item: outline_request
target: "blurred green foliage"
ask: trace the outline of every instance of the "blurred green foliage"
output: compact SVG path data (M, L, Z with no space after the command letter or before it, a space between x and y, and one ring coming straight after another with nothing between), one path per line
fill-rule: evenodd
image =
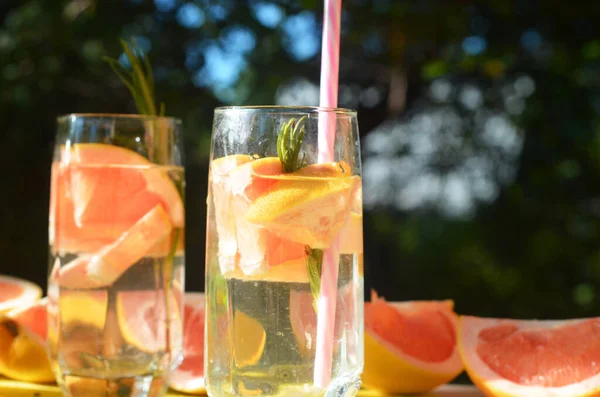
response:
M461 313L495 316L560 318L597 315L600 309L600 34L596 21L600 18L600 2L469 0L438 1L344 0L340 83L348 92L340 94L341 105L358 108L361 133L366 141L384 125L403 125L415 115L428 116L439 110L460 117L460 144L443 146L435 164L425 167L443 176L465 159L487 149L494 162L498 190L491 200L475 200L468 213L456 217L440 210L446 195L408 210L388 203L370 203L365 214L365 255L367 285L391 300L454 298ZM157 98L166 103L169 115L182 118L186 127L188 288L202 289L207 160L213 107L223 104L272 104L293 79L318 84L319 58L313 44L320 39L321 1L104 0L6 0L0 3L0 162L3 170L2 217L0 224L1 271L45 283L49 174L56 115L74 112L136 112L127 91L101 59L102 55L120 56L119 38L135 36L144 43L157 74ZM498 157L499 151L476 146L481 135L478 120L500 115L511 127L522 144L507 154L515 156L509 160ZM440 88L467 94L432 101L430 93L436 82ZM384 157L384 167L401 176L394 160L405 158L406 152L399 150ZM522 76L535 83L533 91L518 97L516 82ZM376 160L379 152L365 150L365 164ZM504 163L516 169L510 177L502 177ZM228 80L214 71L233 66ZM298 90L298 101L308 101L309 93ZM441 138L449 136L444 129L449 119L442 119Z

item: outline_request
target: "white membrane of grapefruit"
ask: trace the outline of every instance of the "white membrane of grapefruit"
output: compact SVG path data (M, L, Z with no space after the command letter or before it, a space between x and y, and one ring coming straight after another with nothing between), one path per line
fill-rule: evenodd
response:
M19 295L4 301L0 301L0 313L11 310L18 307L31 305L41 297L42 291L40 287L33 283L16 277L0 275L0 284L8 284L22 289ZM3 293L0 290L0 299Z
M466 368L472 370L483 383L487 387L495 393L502 393L506 396L525 397L569 397L584 396L600 392L600 374L591 377L575 384L559 387L528 386L519 384L502 377L491 369L478 355L477 350L480 332L485 329L501 325L516 325L520 331L529 330L552 329L568 325L574 325L590 319L556 320L519 320L484 318L480 318L468 316L463 316L460 323L459 336L459 343Z
M420 368L432 373L447 374L456 374L458 369L462 368L462 362L458 348L458 344L455 345L450 356L442 362L436 362L424 361L407 354L397 347L384 339L376 333L370 329L368 324L365 324L365 332L388 350L398 356L406 363L418 368ZM419 310L419 305L428 302L422 301L412 302L411 300L406 302L386 302L402 313L413 310ZM456 330L458 327L458 320L453 316L444 316L451 322ZM439 304L439 302L431 302L435 304ZM455 336L458 340L458 335Z

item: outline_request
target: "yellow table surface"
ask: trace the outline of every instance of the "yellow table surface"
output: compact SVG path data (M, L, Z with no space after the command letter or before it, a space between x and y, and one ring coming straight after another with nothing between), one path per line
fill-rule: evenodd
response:
M62 397L60 390L56 385L41 385L10 380L0 377L0 397ZM476 388L469 386L451 385L447 385L420 397L484 397ZM383 395L374 391L361 390L358 395L360 397L383 397ZM187 395L170 391L166 397L183 397Z

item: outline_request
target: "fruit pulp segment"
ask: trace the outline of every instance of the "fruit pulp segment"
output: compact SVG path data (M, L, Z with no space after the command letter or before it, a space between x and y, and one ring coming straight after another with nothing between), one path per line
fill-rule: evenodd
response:
M216 279L209 281L207 294L216 299L209 299L207 309L208 322L206 352L211 364L207 368L207 387L212 397L262 395L283 396L288 395L303 396L322 395L324 390L314 388L313 383L317 317L313 307L313 297L308 282L282 282L225 278L218 274L218 265L213 261L209 274ZM330 390L346 389L357 382L362 368L362 276L358 274L358 259L356 254L340 256L340 275L338 285L338 301L335 317L333 370Z

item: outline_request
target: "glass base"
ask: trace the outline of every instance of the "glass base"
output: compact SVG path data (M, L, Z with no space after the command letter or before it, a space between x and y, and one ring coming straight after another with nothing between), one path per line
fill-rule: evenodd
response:
M267 392L257 393L257 390L247 390L244 388L237 388L236 392L232 393L230 387L228 391L221 388L211 387L207 384L207 394L211 397L248 397L261 395L275 397L353 397L357 395L361 385L360 377L351 377L337 378L326 390L318 389L305 385L283 385L278 388L277 392Z
M58 383L65 397L160 397L166 394L167 385L163 376L158 377L151 375L147 375L107 379L85 376L66 375L57 377Z

